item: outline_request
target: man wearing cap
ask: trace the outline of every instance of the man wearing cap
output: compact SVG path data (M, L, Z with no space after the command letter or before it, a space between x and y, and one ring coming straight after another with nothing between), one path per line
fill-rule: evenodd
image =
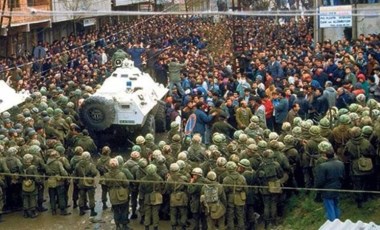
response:
M162 203L163 180L157 173L157 167L151 163L150 165L146 166L145 173L146 171L146 175L140 179L145 182L140 184L139 189L139 194L144 197L144 204L143 215L145 216L144 221L145 230L149 230L149 227L152 226L154 230L158 230L159 220L159 210Z
M221 229L221 230L225 229L225 207L227 206L227 202L226 195L224 191L224 187L217 181L217 176L215 172L211 171L207 173L207 177L208 183L202 186L201 192L200 201L205 208L207 221L207 229ZM217 192L215 200L208 200L206 192L210 191L214 191L215 189ZM211 214L211 212L215 212L216 216Z
M109 162L110 171L104 174L104 181L105 185L109 188L110 200L112 205L112 209L114 217L113 216L116 226L116 230L121 230L128 229L128 212L127 212L129 200L122 200L118 199L117 194L116 194L118 190L127 191L128 185L129 183L126 176L120 169L118 160L116 158L112 158Z
M325 189L336 189L338 190L342 188L342 182L345 174L344 170L344 164L339 160L334 157L334 151L331 144L326 141L322 141L318 146L319 152L327 157L326 162L319 164L315 169L315 187ZM321 194L326 213L327 219L333 221L340 218L340 211L338 205L338 201L339 193L332 191L322 191Z
M173 230L175 230L178 226L182 230L186 229L187 216L188 196L187 191L187 187L184 183L188 182L187 178L180 173L180 166L176 163L172 163L169 168L170 173L167 179L167 182L165 186L164 193L170 194L170 222Z
M194 230L207 229L206 220L203 212L201 207L200 200L202 185L200 184L205 184L206 180L203 175L203 171L201 168L197 167L192 170L191 175L190 184L187 189L189 196L190 211L192 214L192 225Z
M235 218L239 229L245 229L245 212L244 207L245 207L248 188L246 187L247 183L245 177L237 172L237 166L235 162L229 161L226 165L229 174L223 179L223 184L225 187L225 192L227 195L227 209L226 214L227 216L226 221L228 229L235 229Z

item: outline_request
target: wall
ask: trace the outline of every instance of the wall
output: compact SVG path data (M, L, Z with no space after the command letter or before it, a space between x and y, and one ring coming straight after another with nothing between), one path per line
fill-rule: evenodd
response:
M366 14L369 16L358 16L357 19L357 35L362 34L366 35L374 33L379 33L380 29L380 15L378 11L379 10L375 10L371 11L371 9L376 8L378 9L380 7L380 3L376 3L378 4L357 4L358 14ZM324 28L326 29L322 29L323 33L323 40L325 40L329 39L332 41L340 40L344 37L344 33L343 32L344 28ZM354 19L353 22L354 24Z

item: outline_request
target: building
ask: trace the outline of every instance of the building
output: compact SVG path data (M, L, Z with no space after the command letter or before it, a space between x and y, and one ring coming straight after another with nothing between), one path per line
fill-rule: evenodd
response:
M0 50L0 56L7 56L16 55L14 56L26 55L38 41L44 41L52 26L51 17L48 15L40 15L33 10L51 10L51 0L2 0L0 6L1 26L0 47L5 47Z

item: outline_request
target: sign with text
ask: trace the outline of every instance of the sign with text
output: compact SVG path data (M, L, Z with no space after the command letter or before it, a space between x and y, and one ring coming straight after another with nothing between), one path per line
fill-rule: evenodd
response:
M319 18L320 28L327 28L348 27L352 27L352 6L350 5L345 5L343 6L334 6L320 7L319 12Z

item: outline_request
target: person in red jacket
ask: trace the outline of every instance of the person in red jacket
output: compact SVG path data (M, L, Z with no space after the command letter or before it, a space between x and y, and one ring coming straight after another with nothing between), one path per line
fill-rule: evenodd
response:
M274 128L273 112L274 108L273 104L271 100L267 94L266 94L262 100L262 105L264 105L265 109L266 124L268 129L273 130Z

